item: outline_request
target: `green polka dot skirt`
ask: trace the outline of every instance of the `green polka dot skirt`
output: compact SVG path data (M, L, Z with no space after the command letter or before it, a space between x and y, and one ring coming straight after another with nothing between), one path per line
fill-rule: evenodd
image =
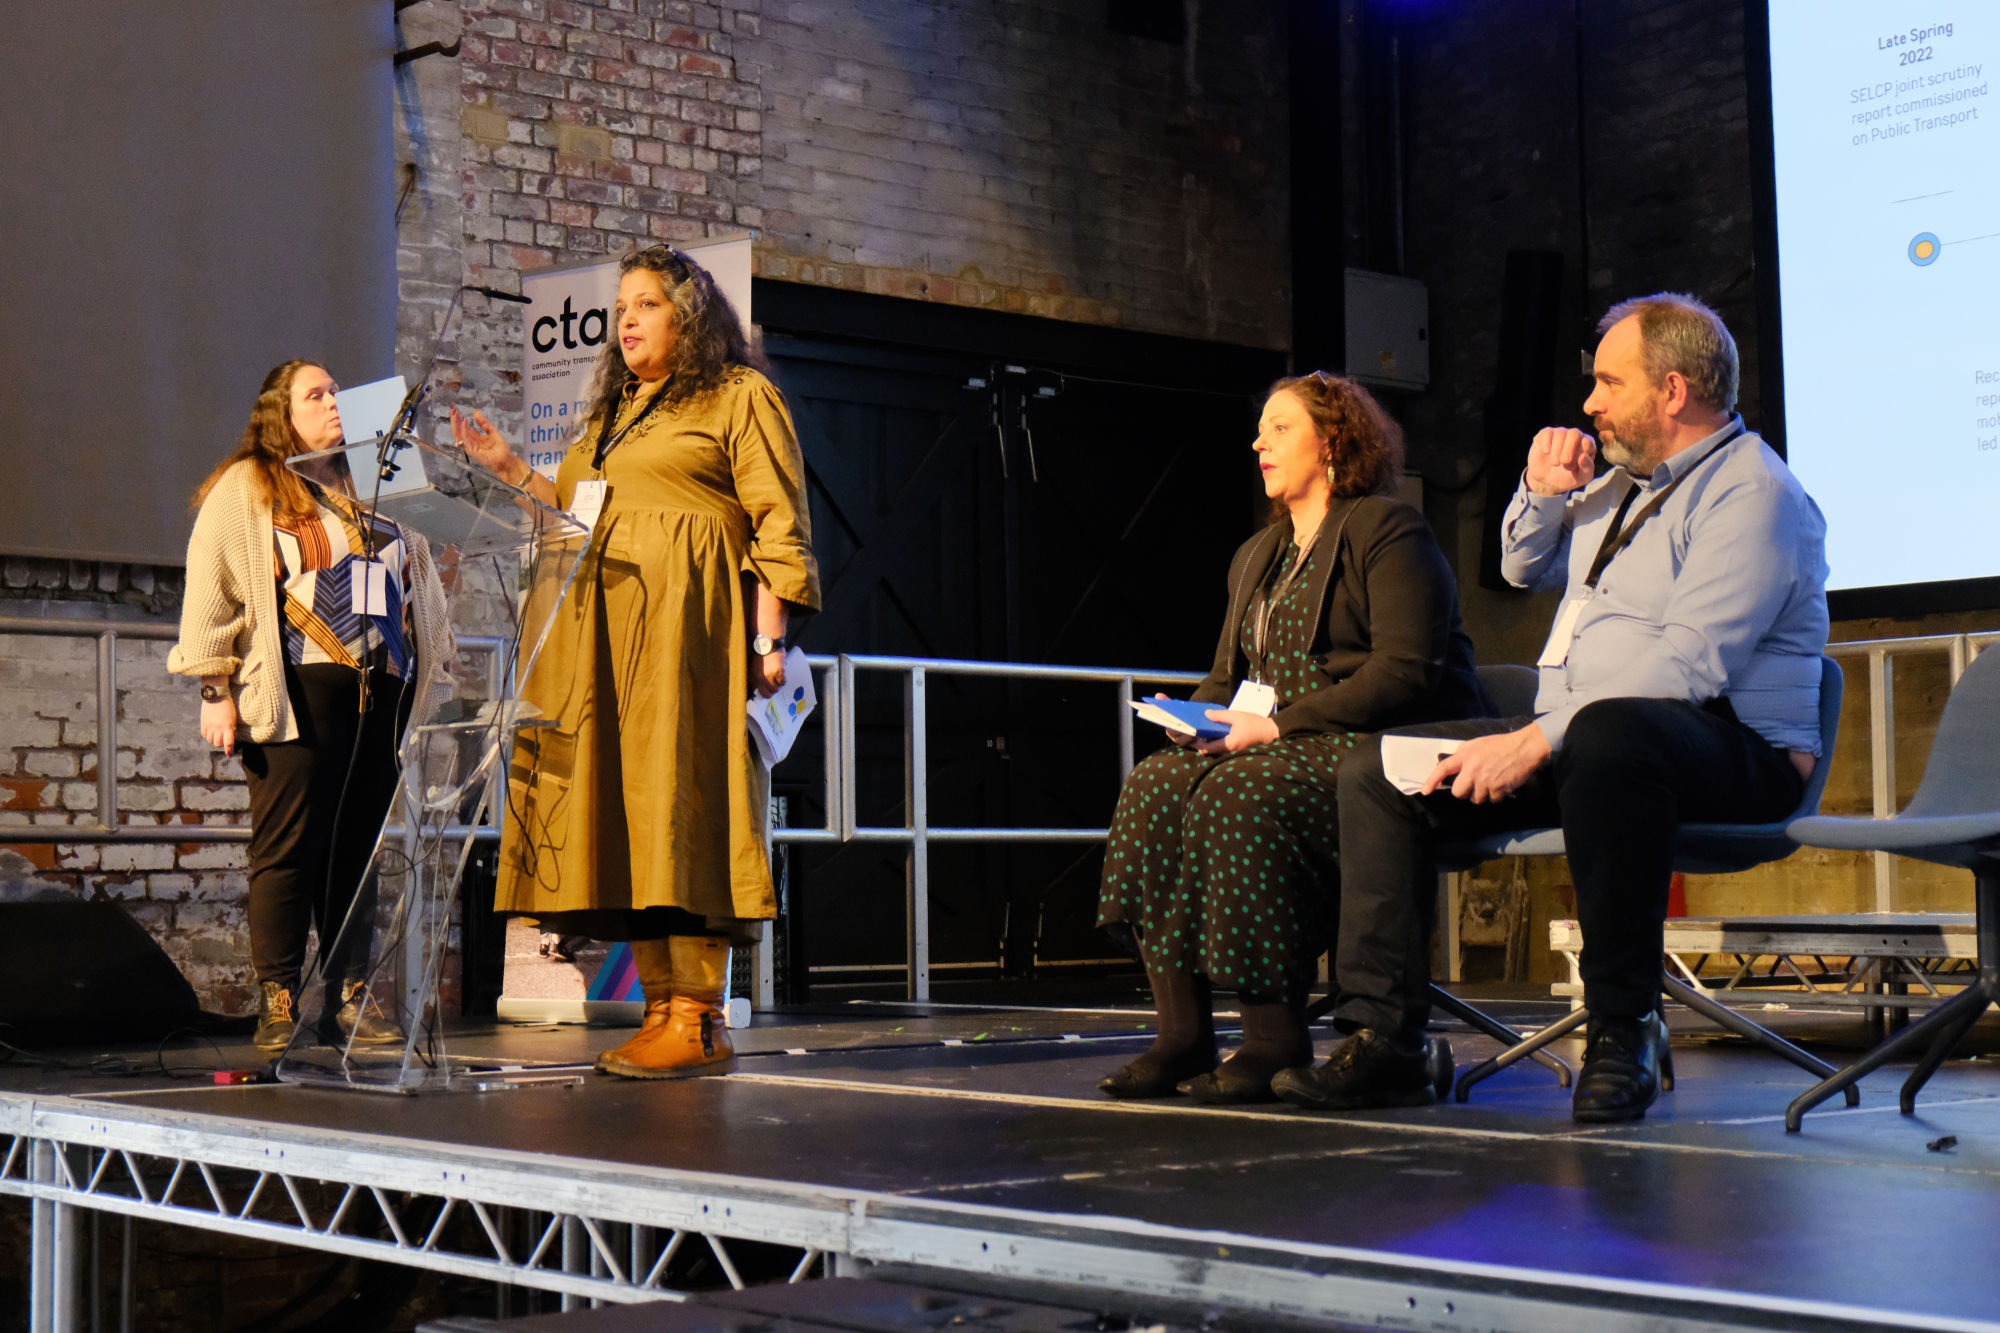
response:
M1301 997L1316 973L1316 958L1330 945L1339 892L1335 784L1340 758L1354 745L1353 735L1300 735L1234 754L1206 756L1172 745L1137 764L1122 789L1111 826L1100 894L1099 925L1124 919L1137 930L1149 971L1205 973L1214 984L1269 999ZM1307 594L1310 560L1273 610L1267 640L1267 672L1282 707L1326 685L1309 664L1314 613ZM1246 660L1256 660L1248 615L1239 637ZM1270 576L1274 588L1298 553L1293 544Z

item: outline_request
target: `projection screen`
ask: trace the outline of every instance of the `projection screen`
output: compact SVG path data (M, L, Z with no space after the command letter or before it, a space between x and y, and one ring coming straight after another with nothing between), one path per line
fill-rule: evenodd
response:
M1991 94L2000 66L2000 10L1988 5L1909 6L1896 0L1768 0L1768 55L1777 270L1781 274L1784 431L1790 463L1828 518L1829 591L1836 617L1991 607L2000 602L2000 549L1990 539L1994 500L2000 497L2000 325L1992 311L2000 274L2000 105Z
M0 552L175 564L184 561L190 492L233 445L266 369L293 355L323 360L343 384L392 374L395 304L391 101L392 7L388 0L201 0L10 0L0 64L0 312L0 452L9 466L0 494Z

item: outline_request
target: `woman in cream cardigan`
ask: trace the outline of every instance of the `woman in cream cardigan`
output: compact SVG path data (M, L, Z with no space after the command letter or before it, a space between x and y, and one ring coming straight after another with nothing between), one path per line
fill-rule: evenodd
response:
M426 717L444 693L455 646L440 582L425 538L369 513L353 499L338 460L329 460L325 485L307 482L285 466L287 458L333 448L343 437L332 377L316 363L291 359L268 372L237 447L198 489L179 644L169 653L169 671L201 679L200 735L226 755L239 752L248 784L252 819L248 912L252 961L259 988L257 1046L282 1049L293 1035L309 929L319 930L327 1001L323 1040L393 1041L401 1036L368 1004L364 986L375 909L372 875L360 902L354 901L397 780L399 736L413 714ZM366 602L368 566L384 566L376 604Z

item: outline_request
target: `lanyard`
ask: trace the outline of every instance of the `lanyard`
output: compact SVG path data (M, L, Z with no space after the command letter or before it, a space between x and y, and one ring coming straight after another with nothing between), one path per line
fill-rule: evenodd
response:
M1267 593L1261 585L1256 594L1256 600L1249 612L1252 622L1253 647L1257 658L1253 679L1260 684L1270 683L1264 680L1267 661L1267 647L1270 621L1278 605L1291 590L1317 547L1319 536L1324 526L1324 520L1300 550L1297 558L1280 579L1276 588ZM1343 515L1335 533L1333 549L1337 552L1344 529L1356 505L1351 505Z
M593 463L593 471L602 472L607 455L647 418L667 395L667 386L661 385L631 422L612 436L611 431L616 414L608 414L600 432Z
M1644 523L1658 512L1676 489L1704 463L1745 432L1738 426L1657 493L1628 526L1621 527L1627 512L1642 488L1636 481L1628 490L1616 511L1585 581L1585 586L1594 590L1601 575L1612 560L1630 544Z

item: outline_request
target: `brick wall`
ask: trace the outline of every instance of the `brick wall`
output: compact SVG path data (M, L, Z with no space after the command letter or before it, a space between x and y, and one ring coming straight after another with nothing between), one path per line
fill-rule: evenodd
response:
M457 62L416 62L444 67L425 74L461 83L454 128L463 147L452 186L457 210L462 281L517 290L519 270L605 258L639 245L733 233L760 223L752 196L761 161L759 68L738 60L737 44L756 30L755 1L697 5L670 0L462 0L464 46ZM452 356L456 365L439 397L438 413L451 396L484 410L514 439L520 432L519 308L469 296Z
M1102 0L961 0L892 4L845 0L769 2L754 26L738 18L740 57L761 67L764 166L752 196L762 215L757 270L766 277L1270 347L1286 345L1289 325L1283 5L1274 2L1186 4L1187 36L1180 45L1109 31Z
M164 842L132 845L22 844L0 849L0 899L18 899L57 890L92 900L117 900L154 934L211 1010L245 1012L253 1001L244 919L245 871L241 845ZM97 807L96 647L94 638L0 635L0 687L8 704L0 715L0 835L7 824L95 823ZM198 701L186 682L165 672L166 643L123 639L117 651L117 767L120 819L130 825L231 825L247 821L248 799L239 763L211 750L197 735Z

